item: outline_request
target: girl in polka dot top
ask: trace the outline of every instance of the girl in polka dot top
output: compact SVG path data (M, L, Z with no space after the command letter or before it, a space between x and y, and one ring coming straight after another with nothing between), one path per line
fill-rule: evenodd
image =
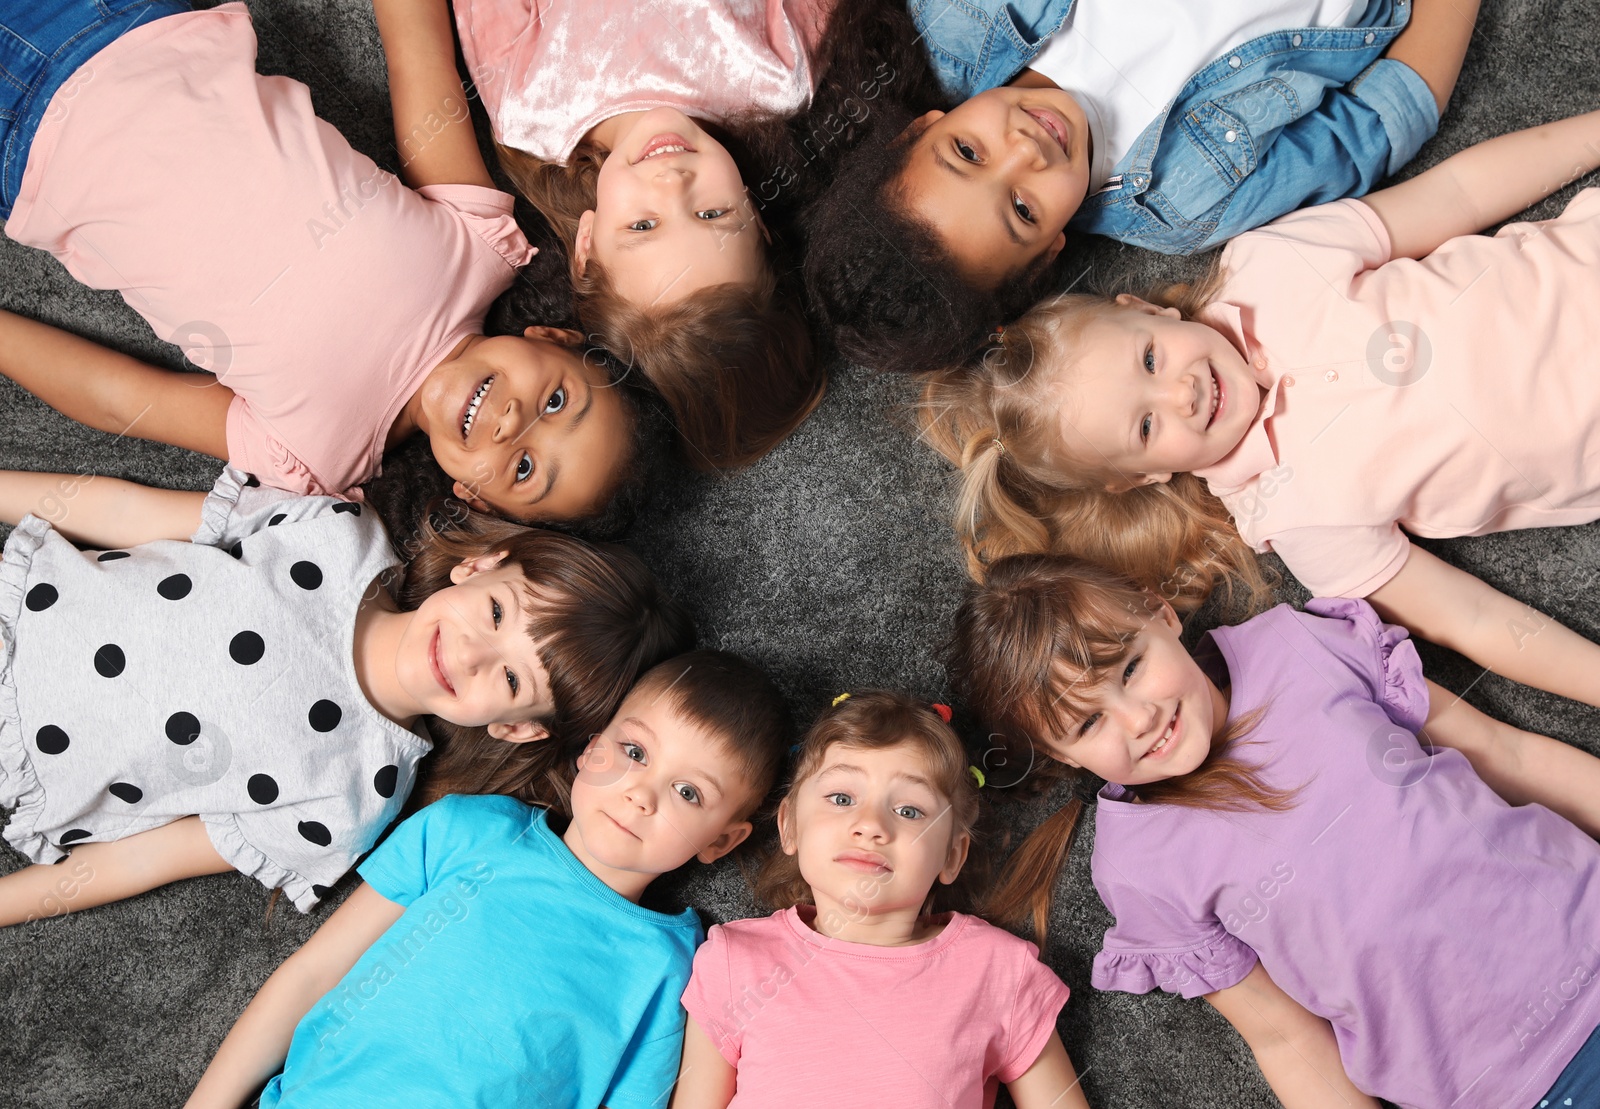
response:
M417 725L429 716L446 741L431 782L436 792L498 792L549 803L563 758L603 725L641 669L690 645L689 618L631 553L468 513L426 521L404 569L375 514L343 499L288 495L230 467L209 494L148 489L112 478L0 472L0 521L18 521L0 557L0 804L12 811L3 836L39 865L0 878L0 925L57 915L127 897L182 878L237 869L310 910L399 814L432 743Z

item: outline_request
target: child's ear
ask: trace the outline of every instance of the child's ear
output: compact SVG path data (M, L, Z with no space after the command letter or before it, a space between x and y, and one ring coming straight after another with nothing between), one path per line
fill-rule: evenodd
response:
M957 878L967 858L970 846L970 835L963 833L952 839L944 865L938 876L939 882L948 885Z
M1064 248L1066 241L1066 237L1064 231L1058 233L1047 249L1046 254L1046 265L1054 262Z
M502 563L509 552L502 550L464 560L450 569L450 579L453 584L459 585L482 573L491 571Z
M754 828L750 821L740 821L727 827L717 839L696 854L696 858L703 863L709 864L726 855L746 839Z
M595 215L594 210L586 210L580 217L572 251L571 264L574 278L581 278L585 273L592 250L592 237Z
M492 513L490 506L478 496L470 491L468 486L457 479L453 484L452 491L454 496L476 511L484 513Z
M908 144L915 143L930 126L945 115L945 111L937 110L931 110L919 116L914 120L891 141L891 145L896 144Z
M576 347L584 342L584 337L581 332L572 329L543 326L531 326L524 329L524 336L530 340L543 341L566 347Z
M550 732L543 724L533 721L525 721L514 724L490 723L487 727L488 734L495 739L513 743L522 743L545 740L550 737Z
M792 810L789 797L785 797L780 803L777 812L777 824L779 832L781 850L784 854L792 856L797 854L798 846L793 832L792 817Z
M1126 308L1130 308L1152 315L1161 315L1181 319L1183 314L1177 308L1168 306L1159 306L1130 293L1121 293L1114 299L1117 305Z
M1121 494L1137 488L1154 484L1170 482L1173 475L1168 473L1141 474L1129 479L1114 479L1107 482L1105 488L1108 493L1115 494Z

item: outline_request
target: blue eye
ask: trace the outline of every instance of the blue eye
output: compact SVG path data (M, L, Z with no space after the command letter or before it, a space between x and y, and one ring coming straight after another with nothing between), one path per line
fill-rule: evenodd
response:
M844 807L850 805L852 799L847 793L839 792L833 792L825 795L824 799L828 802L838 807Z
M520 457L516 466L515 481L519 483L526 481L531 475L533 471L533 462L530 455L525 452Z
M680 783L676 788L678 793L683 799L692 804L700 804L701 798L698 790L693 786L687 783Z
M1130 679L1142 661L1142 655L1130 658L1123 672L1123 680L1125 684Z
M645 761L645 753L642 747L636 744L627 742L621 742L619 746L625 757L635 762L642 763Z
M505 673L512 696L514 697L518 694L520 687L520 683L514 672L510 669L506 668Z
M1080 727L1079 732L1080 736L1086 734L1098 721L1101 714L1095 713L1086 718Z
M1140 431L1141 442L1147 443L1150 435L1152 424L1151 416L1147 415L1141 420Z
M1143 364L1145 371L1153 375L1155 372L1155 360L1154 358L1153 345L1146 348L1143 359Z
M924 814L919 808L911 805L900 805L895 810L896 814L906 819L913 820L918 820L922 818Z
M497 630L502 618L503 612L502 608L498 600L491 598L491 609L493 625Z

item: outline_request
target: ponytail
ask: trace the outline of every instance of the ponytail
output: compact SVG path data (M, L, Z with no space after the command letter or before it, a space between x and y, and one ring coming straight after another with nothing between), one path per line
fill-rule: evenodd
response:
M1068 857L1084 807L1082 798L1074 797L1033 830L1011 857L984 903L982 916L1013 928L1031 920L1036 940L1042 952L1048 940L1048 921L1053 901L1053 886Z

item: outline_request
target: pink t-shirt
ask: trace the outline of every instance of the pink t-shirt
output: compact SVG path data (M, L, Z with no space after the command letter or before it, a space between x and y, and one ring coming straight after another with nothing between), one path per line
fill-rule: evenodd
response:
M169 16L142 26L97 53L57 95L33 143L20 194L5 231L13 240L52 251L76 278L91 287L117 289L157 332L237 393L226 422L230 462L278 487L302 494L346 493L378 472L387 433L406 399L463 338L481 331L484 314L533 252L511 216L510 195L467 184L408 189L315 115L308 91L300 82L255 73L256 37L245 6L233 2L211 10Z
M1303 210L1233 240L1222 255L1226 284L1203 318L1229 335L1254 364L1257 381L1268 390L1256 421L1234 452L1200 474L1229 509L1242 536L1257 550L1273 550L1315 595L1364 597L1393 578L1410 554L1406 531L1422 537L1450 537L1533 527L1581 524L1600 518L1600 377L1593 369L1600 319L1588 307L1600 303L1600 190L1581 191L1557 220L1507 225L1496 236L1468 235L1452 239L1422 260L1392 259L1388 233L1370 207L1352 199Z
M497 141L550 162L565 163L583 137L596 123L625 112L672 106L694 118L720 122L750 112L787 116L808 105L815 81L807 59L819 43L832 0L613 0L454 0L457 26L471 77L490 116Z
M739 1074L731 1109L788 1108L798 1105L891 1105L899 1109L977 1109L992 1106L999 1083L1013 1082L1031 1067L1048 1041L1069 990L1038 958L1035 946L969 915L955 914L933 940L908 947L884 947L833 940L808 927L816 909L804 906L712 928L697 954L682 1004Z

